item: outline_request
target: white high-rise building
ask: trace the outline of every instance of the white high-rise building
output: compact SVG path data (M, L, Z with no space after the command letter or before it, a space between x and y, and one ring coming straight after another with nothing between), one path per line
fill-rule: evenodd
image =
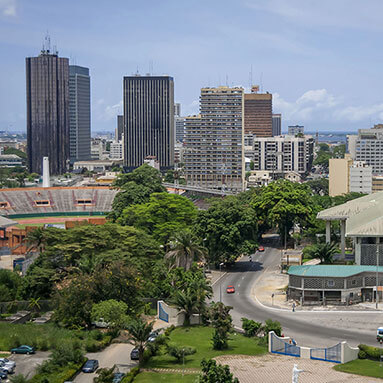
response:
M350 171L349 178L349 192L355 192L368 194L372 194L372 167L363 162L359 161L355 161L350 168L349 173Z

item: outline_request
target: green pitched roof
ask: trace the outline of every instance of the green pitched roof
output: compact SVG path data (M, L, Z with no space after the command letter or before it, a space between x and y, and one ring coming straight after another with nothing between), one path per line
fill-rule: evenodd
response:
M376 272L377 268L376 266L350 265L303 265L301 266L291 266L288 271L289 276L290 275L304 276L311 277L347 277L355 275L364 272ZM383 274L383 267L379 265L378 271Z

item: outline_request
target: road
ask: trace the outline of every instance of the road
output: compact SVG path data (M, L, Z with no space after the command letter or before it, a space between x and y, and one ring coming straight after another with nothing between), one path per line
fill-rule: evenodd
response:
M127 372L133 367L137 366L137 361L130 361L130 353L134 346L130 344L122 343L117 343L109 346L104 350L100 352L96 353L89 353L86 355L88 359L95 359L99 361L100 368L112 368L115 364L120 372ZM93 378L97 376L95 373L87 373L85 374L81 372L74 380L75 383L93 383Z
M280 259L280 251L272 247L266 247L264 252L253 255L253 261L249 262L248 256L239 261L219 280L213 285L214 300L219 302L221 286L222 302L234 308L231 313L235 326L241 326L241 318L245 317L259 321L264 321L269 318L279 321L282 325L284 334L293 337L299 344L311 347L319 347L330 346L344 340L348 341L350 345L356 346L361 343L376 345L376 330L379 325L383 325L383 314L371 312L352 313L348 312L314 311L298 311L294 312L266 307L256 302L252 294L253 287L266 268L274 266ZM236 290L235 294L226 294L227 285L234 285Z

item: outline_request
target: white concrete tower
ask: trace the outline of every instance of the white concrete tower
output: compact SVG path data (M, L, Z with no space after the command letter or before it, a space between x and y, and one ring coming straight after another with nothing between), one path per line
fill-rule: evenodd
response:
M43 157L43 180L42 187L50 187L50 180L49 163L49 158L47 157Z

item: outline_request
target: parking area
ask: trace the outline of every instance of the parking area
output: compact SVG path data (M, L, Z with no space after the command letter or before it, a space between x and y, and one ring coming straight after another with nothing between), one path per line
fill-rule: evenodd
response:
M51 352L39 352L39 351L34 354L29 355L23 354L14 354L9 356L8 359L16 361L15 375L20 374L24 375L25 377L29 379L35 374L36 368L49 358Z
M126 343L117 343L109 346L104 350L100 352L94 353L89 353L86 355L88 359L95 359L99 361L99 368L110 368L116 365L119 371L124 373L129 371L133 367L137 366L138 362L130 360L130 353L134 346L130 344ZM75 383L93 383L93 378L97 375L94 373L87 373L85 374L81 372L74 380Z

